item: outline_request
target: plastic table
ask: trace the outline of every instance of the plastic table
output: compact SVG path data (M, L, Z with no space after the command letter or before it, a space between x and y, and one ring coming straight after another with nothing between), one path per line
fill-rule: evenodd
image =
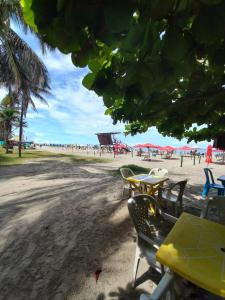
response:
M136 185L138 184L142 184L148 188L147 190L148 190L147 194L152 195L153 195L158 188L166 181L169 179L167 177L151 176L147 175L149 174L141 174L139 175L135 175L127 178L127 181L137 189L141 192L142 192L141 186Z
M200 287L219 296L225 297L225 226L214 222L210 221L185 213L183 213L156 253L156 259L162 264L168 267L174 272L179 275Z

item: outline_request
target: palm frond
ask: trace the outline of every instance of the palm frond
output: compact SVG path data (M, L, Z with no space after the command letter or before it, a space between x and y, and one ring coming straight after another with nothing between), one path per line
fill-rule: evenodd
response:
M5 72L6 80L6 81L10 80L12 84L16 86L16 89L18 89L21 83L21 76L19 68L19 66L14 48L12 45L11 41L5 35L5 39L1 38L2 42L0 51L1 59L0 57L1 62L1 66L2 64L7 72L6 74Z
M25 24L23 18L20 6L18 6L19 0L14 0L11 2L15 2L15 6L6 5L2 5L0 0L0 12L3 16L3 19L8 21L1 22L1 16L0 19L0 85L3 85L7 87L11 87L15 94L16 103L20 103L21 116L25 117L29 106L36 110L35 103L32 98L33 96L42 102L47 104L47 102L43 95L50 94L50 82L47 69L43 63L36 54L29 46L26 42L21 39L19 35L10 28L10 18L13 18L25 31L30 30Z
M13 0L9 1L5 0L1 0L3 1L0 1L0 29L6 22L9 23L10 21L10 19L20 27L25 33L29 32L33 34L37 38L39 43L42 50L42 53L45 54L47 49L50 51L54 51L54 48L46 44L43 40L39 33L36 32L30 27L25 22L22 10L19 0ZM8 26L9 28L9 24L8 23Z

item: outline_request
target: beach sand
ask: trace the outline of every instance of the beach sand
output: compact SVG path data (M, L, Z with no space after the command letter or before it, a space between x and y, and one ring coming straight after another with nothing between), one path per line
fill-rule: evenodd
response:
M143 290L150 293L155 285L151 280L145 283L135 290L130 289L135 251L135 232L128 214L126 199L122 199L122 190L123 184L121 178L111 172L122 165L135 164L149 168L158 167L168 168L170 179L177 180L188 178L188 183L185 195L185 209L198 215L204 202L201 198L200 193L205 180L203 169L206 165L203 161L195 166L190 158L186 158L181 169L179 157L171 160L156 158L152 161L144 161L139 157L128 155L119 155L109 163L86 164L79 162L72 162L66 159L52 158L30 161L23 165L0 167L0 284L1 288L0 299L45 299L104 300L111 299L137 300ZM218 164L211 164L215 178L225 173L225 166ZM148 268L143 259L140 268L140 274ZM93 272L102 269L97 284ZM220 299L208 295L204 299ZM109 157L104 153L103 157Z

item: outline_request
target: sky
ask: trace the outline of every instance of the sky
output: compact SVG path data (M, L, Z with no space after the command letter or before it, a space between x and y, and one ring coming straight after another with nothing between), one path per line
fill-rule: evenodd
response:
M44 97L48 101L48 106L35 99L34 100L38 112L34 112L30 108L27 114L27 120L28 126L25 130L25 138L30 141L34 141L37 143L84 144L99 144L95 133L117 131L122 133L118 137L121 141L131 146L140 143L152 143L160 145L165 145L182 146L188 144L185 139L181 141L168 137L164 137L158 133L157 128L151 128L145 133L125 137L123 133L125 124L119 123L113 126L111 117L104 115L105 109L102 99L93 92L88 90L82 86L82 79L88 72L87 68L82 69L74 66L71 61L70 55L64 55L57 50L53 52L47 51L46 55L42 54L40 46L36 38L30 33L24 34L18 26L13 25L13 29L21 36L38 55L47 67L49 73L51 89L51 94ZM6 95L6 90L0 89L0 100ZM202 148L206 147L207 143L202 142L197 145ZM196 146L192 142L191 145Z

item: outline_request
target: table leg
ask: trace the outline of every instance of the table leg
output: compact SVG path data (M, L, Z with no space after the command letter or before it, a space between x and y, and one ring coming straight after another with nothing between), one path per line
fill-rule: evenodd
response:
M158 184L156 185L152 185L150 186L149 184L149 190L148 195L153 196L155 196L155 194L159 189L162 185L163 187L164 182Z
M142 192L142 187L141 186L137 186L134 182L129 182L129 184L139 191L141 194Z

